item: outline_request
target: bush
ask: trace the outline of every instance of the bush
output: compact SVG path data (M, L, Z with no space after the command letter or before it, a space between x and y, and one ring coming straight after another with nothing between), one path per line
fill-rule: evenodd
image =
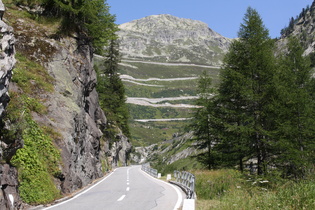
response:
M24 147L18 150L13 158L12 157L11 163L18 168L20 185L19 189L21 197L26 203L33 204L46 203L52 201L60 196L59 191L54 184L52 174L57 176L60 172L58 167L60 162L60 154L53 144L51 138L44 134L43 130L31 119L28 113L26 113L27 128L22 133L22 138L24 142Z

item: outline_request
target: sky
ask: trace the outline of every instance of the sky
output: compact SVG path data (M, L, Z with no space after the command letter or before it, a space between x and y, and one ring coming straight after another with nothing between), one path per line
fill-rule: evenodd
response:
M280 31L286 26L288 26L290 18L299 15L303 8L312 4L313 0L107 0L107 3L110 7L110 13L116 16L116 23L121 24L145 17L150 15L167 14L173 15L182 18L186 18L195 20L199 20L208 24L209 28L226 37L231 38L236 38L240 25L243 21L244 14L249 6L257 10L263 21L265 26L269 31L272 38L280 37Z

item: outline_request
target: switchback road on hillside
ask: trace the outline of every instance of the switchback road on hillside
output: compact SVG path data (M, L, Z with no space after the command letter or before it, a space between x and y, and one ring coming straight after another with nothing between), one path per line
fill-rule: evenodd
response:
M56 210L132 210L159 209L168 210L178 209L181 205L183 196L179 189L174 186L162 181L156 179L150 176L141 170L141 166L134 166L128 167L119 168L92 187L86 190L70 199L63 202L47 208L45 209Z

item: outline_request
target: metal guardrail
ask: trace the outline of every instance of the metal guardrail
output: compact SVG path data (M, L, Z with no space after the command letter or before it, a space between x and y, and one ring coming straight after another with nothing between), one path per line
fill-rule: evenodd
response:
M148 164L143 164L145 165L142 165L141 169L145 172L152 176L156 178L158 177L158 171L155 169L151 168Z
M195 197L195 176L192 174L188 172L184 171L176 171L175 169L174 173L174 177L176 178L177 185L178 184L185 190L187 195L187 199L194 199Z

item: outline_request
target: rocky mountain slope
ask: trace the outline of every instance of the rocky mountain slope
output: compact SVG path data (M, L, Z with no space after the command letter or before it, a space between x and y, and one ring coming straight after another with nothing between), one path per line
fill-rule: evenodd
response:
M152 61L165 62L185 63L204 64L217 66L221 64L223 55L227 52L229 44L231 40L222 36L209 28L206 24L200 21L175 17L175 16L163 14L164 15L153 15L126 23L119 26L120 30L118 34L121 39L121 52L124 59L131 59Z
M131 150L131 144L128 138L121 133L117 134L114 142L110 144L109 139L105 139L101 130L106 126L106 117L99 105L98 94L95 89L96 83L96 74L93 68L93 50L90 42L78 33L71 36L56 36L57 25L42 24L29 18L28 12L11 4L6 10L5 19L12 27L7 26L4 22L0 21L1 32L2 36L1 43L2 48L0 60L1 68L1 113L8 101L8 87L12 95L10 104L20 100L25 110L17 113L20 126L26 126L28 131L35 128L28 125L23 125L23 118L30 113L31 120L27 117L26 121L35 125L36 131L31 135L41 135L37 138L52 138L52 144L57 149L60 162L53 164L58 164L57 172L47 180L40 180L44 183L52 179L56 189L62 194L69 194L89 184L96 179L102 177L107 170L120 164L123 165L127 164L127 158ZM6 121L1 129L0 152L0 209L19 209L22 204L19 194L21 190L17 184L22 180L18 179L17 170L10 162L17 149L24 148L22 144L30 144L24 139L25 135L21 129L22 134L11 139L3 139L3 134L18 126L4 117ZM43 72L35 72L35 74L48 78L46 82L35 78L27 78L28 72L34 72L38 68L43 69ZM18 55L16 69L9 87L9 80L12 74L12 68L15 62L14 43ZM49 90L42 88L46 85L51 85ZM15 104L17 111L20 104ZM47 134L40 134L43 129ZM52 151L44 151L44 154ZM29 65L23 64L27 61ZM46 150L47 146L42 146ZM10 153L10 157L6 154Z
M154 15L120 25L118 33L120 40L120 51L122 55L122 61L120 67L121 76L126 88L127 100L132 118L131 125L131 134L136 145L147 145L153 143L157 143L171 138L174 133L182 132L191 116L191 108L195 108L194 101L197 96L196 90L198 78L205 70L213 79L213 85L217 84L219 71L222 60L232 40L224 37L209 28L207 24L200 21L176 17L171 15L164 14L162 15ZM150 130L146 129L148 126Z
M292 17L288 27L282 29L282 36L280 40L278 40L279 46L283 46L283 42L284 44L289 36L295 36L299 38L303 44L305 49L305 55L309 55L310 53L314 53L315 45L315 1L313 1L312 5L306 7L302 9L301 13L294 18Z

